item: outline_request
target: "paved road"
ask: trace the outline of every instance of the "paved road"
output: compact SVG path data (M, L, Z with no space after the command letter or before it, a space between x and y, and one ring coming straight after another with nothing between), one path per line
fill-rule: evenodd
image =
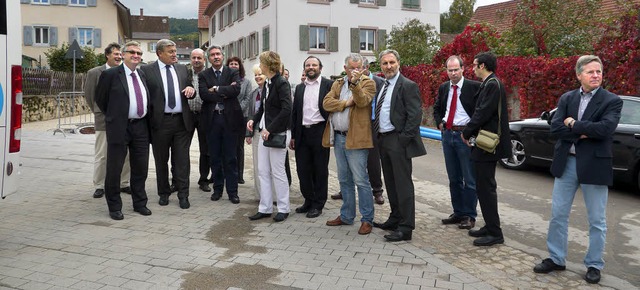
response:
M93 135L51 135L52 122L24 125L20 193L0 202L0 289L37 289L517 289L557 289L570 288L593 289L637 289L637 283L612 272L605 272L600 286L591 286L582 280L584 269L579 265L570 264L566 272L537 276L530 269L540 256L512 236L516 233L508 227L506 244L489 248L475 248L464 231L441 225L438 220L450 210L446 206L447 190L438 171L427 171L416 165L417 225L413 241L391 244L383 241L385 232L377 229L369 236L357 235L358 225L329 228L323 222L338 215L340 202L329 201L323 215L316 220L293 214L281 225L268 220L250 223L246 217L256 212L257 204L252 191L250 167L245 174L248 183L240 187L241 204L233 205L225 199L213 202L192 183L191 190L191 209L181 210L173 196L168 207L160 207L157 203L153 168L147 183L149 206L154 215L145 218L133 212L128 196L124 196L124 221L114 221L109 218L104 200L92 198L91 178L93 147ZM388 205L376 206L376 220L383 220L388 214ZM437 145L428 144L431 155L420 159L417 163L432 163ZM296 181L291 194L294 207L302 202ZM335 169L331 167L330 180L336 181ZM330 192L338 191L336 182L331 182ZM192 173L197 170L196 161L192 157ZM516 220L508 214L504 220Z

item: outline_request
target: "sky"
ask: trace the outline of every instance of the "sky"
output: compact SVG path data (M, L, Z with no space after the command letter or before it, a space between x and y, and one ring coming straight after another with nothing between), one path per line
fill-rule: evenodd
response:
M144 14L154 16L167 16L177 18L197 18L198 0L118 0L130 9L132 15L139 15L140 8L144 8ZM508 1L509 0L476 0L476 4L475 7ZM453 0L439 0L440 6L440 13L447 11ZM282 1L291 1L289 0L279 0ZM343 2L347 0L339 0Z

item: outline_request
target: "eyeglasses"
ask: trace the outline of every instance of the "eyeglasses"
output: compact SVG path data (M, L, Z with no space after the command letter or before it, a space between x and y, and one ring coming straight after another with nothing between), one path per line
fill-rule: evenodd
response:
M143 54L143 52L139 51L135 51L129 50L124 52L128 53L135 54L139 56L142 56Z
M473 64L474 67L478 67L478 69L480 64L478 63L473 63Z

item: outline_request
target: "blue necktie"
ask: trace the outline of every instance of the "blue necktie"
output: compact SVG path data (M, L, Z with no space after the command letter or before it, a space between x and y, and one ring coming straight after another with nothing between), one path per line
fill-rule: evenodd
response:
M175 93L174 84L171 72L171 65L166 65L166 75L167 79L168 95L168 104L169 108L173 109L176 105Z

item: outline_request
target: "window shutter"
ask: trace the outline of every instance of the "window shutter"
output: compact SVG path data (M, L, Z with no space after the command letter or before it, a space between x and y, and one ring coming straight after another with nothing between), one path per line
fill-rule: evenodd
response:
M309 51L309 26L307 25L300 25L299 28L299 46L301 51Z
M359 0L350 0L350 3L355 3L353 4L358 3L359 3Z
M358 28L351 28L350 31L350 42L351 52L354 53L359 53L360 51L360 35L359 37L360 29Z
M377 0L377 6L386 6L386 0Z
M23 26L23 42L25 46L31 46L33 45L33 41L34 29L32 26Z
M244 0L239 0L237 6L238 4L238 18L242 18L244 15Z
M58 44L58 32L57 27L49 27L49 42L50 46L57 46Z
M329 27L328 32L328 51L333 52L337 52L338 50L338 27Z
M68 30L69 40L69 44L73 43L74 39L75 41L77 37L77 29L74 27L70 27Z
M68 0L51 0L50 3L50 4L55 5L68 5Z
M93 47L98 48L102 47L101 46L101 29L96 28L96 29L93 30Z
M31 0L20 0L20 3L23 4L29 4Z
M386 38L387 40L386 30L382 29L379 29L377 32L377 48L378 50L382 50L386 49Z
M263 33L263 47L262 51L266 51L270 50L270 34L269 27L264 27L263 30L262 35Z
M96 7L97 5L97 0L87 0L87 6L92 7Z

